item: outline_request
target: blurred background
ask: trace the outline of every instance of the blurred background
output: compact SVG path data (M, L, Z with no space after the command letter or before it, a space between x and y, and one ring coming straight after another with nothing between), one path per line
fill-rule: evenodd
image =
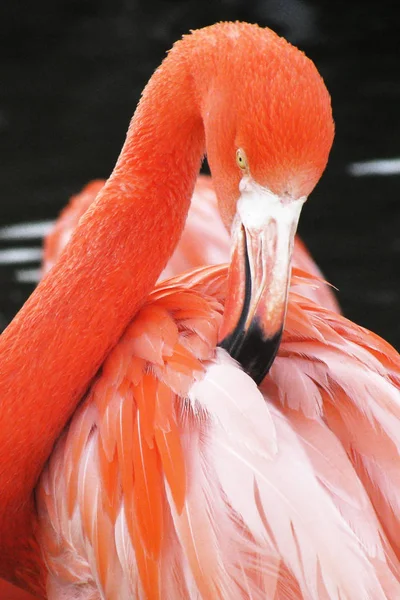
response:
M400 349L400 325L398 315L400 295L400 119L399 16L393 2L310 0L169 0L37 0L33 2L0 2L0 183L0 329L5 326L31 292L38 273L42 236L70 196L91 179L108 176L116 160L131 116L142 89L172 43L191 28L198 28L220 20L244 20L271 27L305 51L315 61L331 93L337 130L336 139L326 174L304 209L299 231L329 280L339 289L339 300L347 316L378 333Z

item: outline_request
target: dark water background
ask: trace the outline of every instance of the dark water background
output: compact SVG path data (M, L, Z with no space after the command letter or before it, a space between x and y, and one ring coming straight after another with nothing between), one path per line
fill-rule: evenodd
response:
M400 218L400 168L392 175L352 176L349 165L371 159L400 158L400 22L395 2L312 0L228 0L220 1L86 0L18 2L2 0L0 10L0 226L53 219L69 197L91 178L105 177L110 173L124 139L126 129L142 88L174 40L189 30L221 20L244 20L270 26L300 47L315 61L332 95L337 131L335 144L326 174L303 211L300 232L330 281L340 289L339 298L346 315L383 336L400 348L399 300ZM0 237L0 328L6 325L32 290L34 284L26 282L37 267L41 240L39 234L11 239L1 229Z

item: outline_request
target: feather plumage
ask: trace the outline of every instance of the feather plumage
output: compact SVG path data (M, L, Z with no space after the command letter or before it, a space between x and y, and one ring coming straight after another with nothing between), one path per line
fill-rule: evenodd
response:
M67 588L86 600L97 589L101 597L113 598L111 571L121 579L119 598L246 599L390 599L400 596L398 560L391 527L396 518L389 511L397 497L394 486L396 466L400 464L395 442L399 390L392 382L399 370L394 352L380 361L380 342L374 337L370 349L367 335L358 327L347 340L341 334L351 326L344 318L319 308L296 289L296 270L283 342L278 357L260 390L223 351L214 349L222 312L226 267L211 267L194 273L177 278L156 289L105 363L83 405L55 451L39 487L38 500L42 522L42 542L49 570L49 598L60 598ZM353 432L356 418L361 421L361 433ZM385 444L381 450L368 446L373 441ZM395 462L390 468L384 455L385 450ZM302 286L307 285L307 274L299 272ZM155 319L159 326L146 328L150 319ZM371 482L380 483L378 498ZM81 465L77 472L72 468L76 459ZM297 324L303 314L301 332Z

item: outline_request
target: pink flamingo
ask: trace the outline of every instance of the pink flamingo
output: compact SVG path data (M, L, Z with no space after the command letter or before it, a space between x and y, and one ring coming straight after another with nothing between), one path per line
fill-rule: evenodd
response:
M399 355L386 343L305 297L296 287L315 284L304 272L294 272L285 332L275 363L286 311L292 246L300 208L323 172L333 137L329 96L311 61L270 31L244 24L220 24L194 33L177 44L147 86L116 168L94 204L87 211L57 263L1 338L0 488L5 496L0 509L0 573L39 591L45 584L48 598L229 598L314 599L394 598L399 596L397 481L399 422ZM205 143L223 221L232 226L234 249L228 278L224 265L199 270L160 285L148 296L179 238ZM77 410L77 404L92 380L92 386ZM242 364L249 377L226 350Z

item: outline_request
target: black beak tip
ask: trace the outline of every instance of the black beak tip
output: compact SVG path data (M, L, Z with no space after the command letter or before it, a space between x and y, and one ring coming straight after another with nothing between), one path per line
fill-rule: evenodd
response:
M234 359L240 363L244 371L259 385L270 370L279 348L283 332L283 327L272 337L266 337L257 320L253 320L247 332L240 328L236 328L234 332L222 340L218 345L225 349Z

